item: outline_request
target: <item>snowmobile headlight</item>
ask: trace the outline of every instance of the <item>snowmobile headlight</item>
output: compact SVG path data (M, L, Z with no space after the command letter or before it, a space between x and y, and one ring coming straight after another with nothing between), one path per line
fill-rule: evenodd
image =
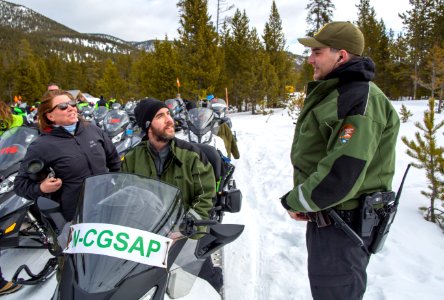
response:
M211 130L209 131L203 135L201 139L201 143L202 143L206 144L210 142L212 137L212 133Z
M196 135L191 131L189 132L190 142L195 143L199 143L198 136Z
M17 174L18 173L15 173L9 176L0 183L0 194L3 194L12 191L14 186L14 181Z
M140 300L148 300L152 299L157 290L157 286L155 286L149 290L145 295L140 298Z
M122 130L122 132L118 134L112 138L112 143L114 144L120 142L122 138L124 132Z

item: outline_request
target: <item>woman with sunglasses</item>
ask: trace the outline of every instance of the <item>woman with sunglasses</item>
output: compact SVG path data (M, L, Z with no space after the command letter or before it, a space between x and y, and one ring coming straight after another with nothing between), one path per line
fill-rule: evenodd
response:
M62 90L53 90L44 94L38 112L38 120L41 134L29 147L14 183L14 190L17 195L30 199L35 200L40 196L45 196L57 201L61 204L62 213L67 221L72 221L84 178L110 171L120 171L120 159L115 147L105 133L97 126L82 119L78 115L75 101L69 93ZM49 177L41 182L35 182L29 176L27 169L30 161L37 159L43 161L46 169L50 167L54 170L55 177Z

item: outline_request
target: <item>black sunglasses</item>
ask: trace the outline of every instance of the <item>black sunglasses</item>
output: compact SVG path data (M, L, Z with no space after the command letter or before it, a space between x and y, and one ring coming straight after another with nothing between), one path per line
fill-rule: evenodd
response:
M60 103L56 105L49 111L47 112L49 113L53 111L57 108L63 111L64 110L66 110L69 106L74 107L76 107L77 104L76 101L72 100L68 102L66 102Z

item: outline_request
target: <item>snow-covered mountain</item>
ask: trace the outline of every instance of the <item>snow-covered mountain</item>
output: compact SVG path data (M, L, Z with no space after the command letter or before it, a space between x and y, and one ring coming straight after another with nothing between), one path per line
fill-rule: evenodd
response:
M97 33L80 33L40 14L24 6L15 4L2 0L0 0L0 40L4 40L3 46L0 45L0 49L9 45L17 45L22 38L30 39L32 43L41 45L41 48L51 52L71 54L74 53L77 59L83 59L87 57L97 58L101 57L103 53L114 54L118 53L125 54L140 50L153 51L153 41L133 41L129 42L113 36Z

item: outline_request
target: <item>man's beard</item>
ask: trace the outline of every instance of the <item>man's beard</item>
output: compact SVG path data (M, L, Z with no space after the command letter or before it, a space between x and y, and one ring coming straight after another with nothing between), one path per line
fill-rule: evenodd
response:
M166 143L173 139L175 137L175 133L173 129L173 133L171 134L166 133L166 129L162 130L159 130L153 127L151 129L154 136L157 142L162 142Z

